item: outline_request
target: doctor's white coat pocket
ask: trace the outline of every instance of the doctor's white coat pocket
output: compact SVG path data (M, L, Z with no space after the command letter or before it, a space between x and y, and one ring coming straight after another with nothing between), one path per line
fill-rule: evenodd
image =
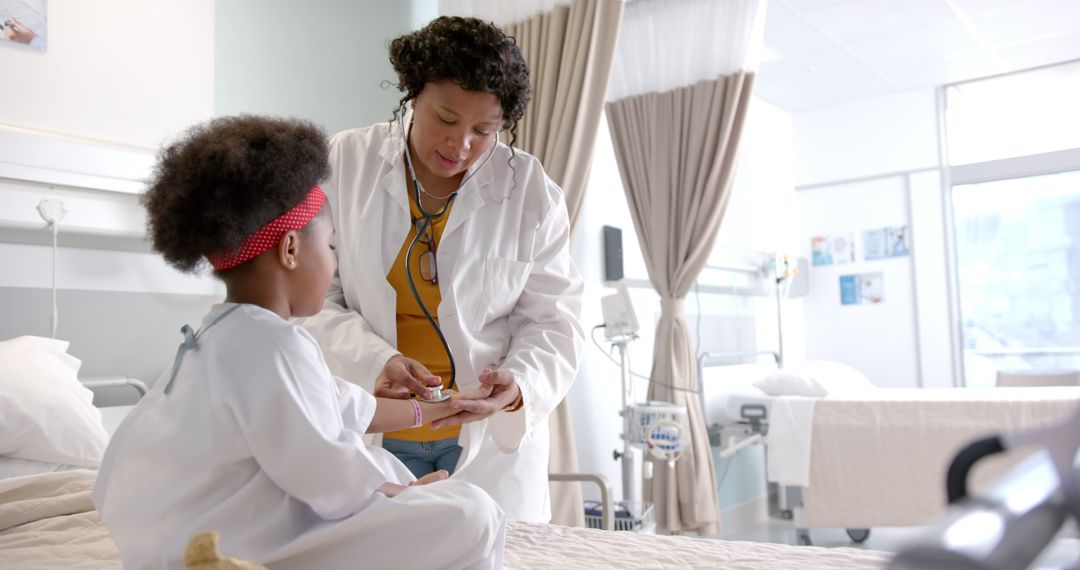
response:
M476 299L477 305L473 314L472 324L475 329L479 329L496 319L506 316L516 304L532 271L533 263L498 257L490 257L485 262L484 277L482 285L482 294Z

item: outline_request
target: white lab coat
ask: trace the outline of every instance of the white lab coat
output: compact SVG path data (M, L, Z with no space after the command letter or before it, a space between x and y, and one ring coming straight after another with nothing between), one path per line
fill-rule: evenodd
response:
M190 536L209 529L220 533L222 553L262 563L273 569L312 568L499 568L503 544L503 514L483 490L456 480L408 488L392 500L374 490L385 481L405 484L415 479L402 464L383 449L366 446L361 439L375 411L375 399L363 390L330 375L315 341L306 331L255 305L243 305L198 336L196 346L185 354L169 394L165 394L169 370L122 422L107 450L92 497L121 554L125 568L183 568L182 555ZM204 326L233 305L215 305L204 321Z
M538 160L518 149L511 162L511 148L499 142L488 162L477 161L453 205L438 246L437 257L441 301L436 315L456 363L458 390L465 391L479 385L478 374L484 367L512 371L523 395L524 409L511 413L498 412L490 418L463 426L459 441L464 450L454 477L472 482L489 492L511 520L546 523L550 518L547 478L549 449L548 416L568 392L576 372L584 336L579 320L582 283L569 255L569 222L562 190L545 174ZM396 350L396 293L386 278L409 232L410 223L402 131L396 122L340 132L331 139L331 178L323 186L333 212L339 269L322 312L302 323L319 341L333 373L370 390L378 373Z

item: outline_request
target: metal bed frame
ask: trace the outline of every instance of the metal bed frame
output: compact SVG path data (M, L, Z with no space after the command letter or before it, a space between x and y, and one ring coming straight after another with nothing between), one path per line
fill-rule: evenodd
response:
M146 384L142 381L137 379L124 377L103 377L101 378L93 378L81 379L80 382L85 386L92 389L97 388L122 387L129 386L139 392L139 397L145 396L148 390Z

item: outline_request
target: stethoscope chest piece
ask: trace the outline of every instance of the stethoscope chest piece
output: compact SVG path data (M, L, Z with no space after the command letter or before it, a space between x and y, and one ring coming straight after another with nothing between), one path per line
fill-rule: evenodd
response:
M451 395L442 393L442 386L436 386L432 387L429 387L429 389L432 393L432 397L423 401L430 403L436 403L444 401L449 399Z

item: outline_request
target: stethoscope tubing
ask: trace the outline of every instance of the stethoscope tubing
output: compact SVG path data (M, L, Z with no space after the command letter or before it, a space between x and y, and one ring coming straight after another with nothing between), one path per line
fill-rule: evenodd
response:
M456 385L456 364L450 349L439 324L424 303L416 287L412 272L412 253L420 238L431 224L433 219L444 214L455 197L451 197L447 203L440 211L437 216L427 214L422 207L419 207L423 215L423 222L417 230L406 251L406 277L412 294L419 307L433 328L448 358L450 366L450 382L446 389L454 389ZM417 190L416 197L419 206L420 195ZM432 237L434 240L434 231Z
M398 113L398 122L404 145L404 151L407 169L413 183L413 190L417 207L424 221L417 230L406 251L406 273L407 281L414 299L436 333L450 364L450 382L446 389L454 389L456 385L456 365L454 357L438 322L424 303L416 287L412 272L412 253L421 236L433 224L433 220L441 217L447 213L457 196L457 189L447 198L447 202L436 212L432 213L427 211L424 207L421 198L422 193L426 194L416 176L409 148L408 135L404 125L405 103L403 103ZM459 189L486 164L493 154L498 143L497 139L482 163L461 181ZM434 230L431 237L434 245Z

